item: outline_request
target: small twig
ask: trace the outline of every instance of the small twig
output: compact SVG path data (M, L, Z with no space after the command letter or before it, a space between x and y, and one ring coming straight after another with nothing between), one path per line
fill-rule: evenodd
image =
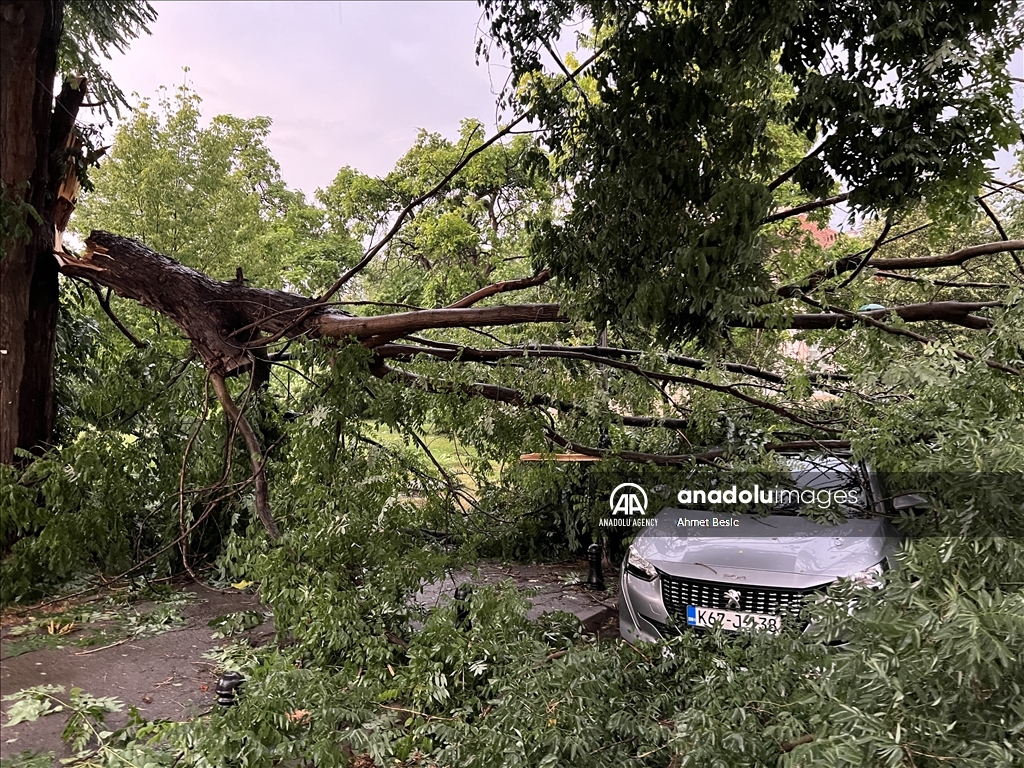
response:
M981 196L985 198L1002 193L1009 189L1019 192L1024 192L1024 187L1020 186L1024 181L1024 179L1010 182L1000 182L996 184L986 183L982 185L991 191Z
M886 217L885 223L881 232L856 268L835 288L838 290L847 287L858 277L885 240L893 224L893 212L889 211Z
M976 200L994 225L1001 238L1005 241L1009 239L1005 230L995 213L985 200L983 196L977 196ZM1009 253L1014 262L1019 272L1024 276L1024 265L1015 251L1010 251Z
M568 654L568 649L561 649L563 650L556 651L548 655L542 660L537 661L534 665L536 667L541 667L546 663L563 657Z
M589 106L589 99L576 79L576 74L569 71L548 40L544 40L543 45L565 76L567 80L572 83L580 97L584 106Z
M108 645L92 649L86 651L76 652L75 656L82 656L87 655L122 645L132 639L134 637L126 637L126 638Z
M825 145L824 141L809 153L796 164L778 177L767 186L768 191L773 191L790 179L804 162L815 157L821 153Z
M626 640L622 641L630 648L643 658L646 662L651 663L651 659L647 655L642 652L634 645Z

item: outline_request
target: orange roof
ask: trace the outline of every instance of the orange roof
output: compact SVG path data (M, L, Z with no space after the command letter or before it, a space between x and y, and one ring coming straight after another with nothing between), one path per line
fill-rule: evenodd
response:
M800 216L800 223L801 229L810 233L817 243L824 248L828 248L835 243L839 233L830 227L822 228L818 226L815 222L809 220L804 216Z

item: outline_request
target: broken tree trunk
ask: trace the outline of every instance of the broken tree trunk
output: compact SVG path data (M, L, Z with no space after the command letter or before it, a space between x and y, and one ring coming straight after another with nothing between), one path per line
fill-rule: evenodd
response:
M250 287L241 280L221 282L164 256L131 239L95 230L86 241L86 251L80 258L63 252L58 256L63 274L92 281L171 319L189 339L207 369L223 407L243 435L252 464L257 514L271 536L277 537L278 530L270 510L263 450L253 429L229 394L224 378L240 372L256 370L258 362L264 364L268 339L314 339L323 337L360 340L399 336L424 329L517 324L525 322L564 321L555 304L531 304L476 308L451 308L369 317L352 317L307 297L280 291Z
M268 338L311 339L323 337L363 340L378 336L401 335L427 329L519 324L526 322L555 322L564 320L555 304L527 304L477 308L451 308L410 312L371 317L353 317L307 297L281 291L251 287L239 281L218 281L152 250L135 240L95 230L86 241L87 250L80 259L63 253L61 263L64 275L92 280L173 320L190 340L211 374L229 375L249 367L255 350L263 346Z
M58 48L63 21L63 4L58 2L17 3L6 0L0 6L0 192L4 207L3 251L0 268L0 463L14 464L16 450L42 451L51 440L54 419L53 372L58 302L58 269L52 256L53 242L51 171L52 150L53 92Z

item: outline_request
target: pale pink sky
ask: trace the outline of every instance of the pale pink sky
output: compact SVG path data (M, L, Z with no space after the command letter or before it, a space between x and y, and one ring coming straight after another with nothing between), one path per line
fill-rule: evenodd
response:
M134 41L128 52L109 63L110 72L124 93L152 97L161 85L174 89L186 79L202 98L205 119L224 112L242 117L266 115L274 119L269 144L288 184L309 193L330 183L340 168L348 164L372 175L385 174L411 145L420 127L454 137L461 118L476 117L492 128L496 122L496 98L509 72L498 62L475 64L475 43L483 14L475 2L178 2L153 2L159 16L150 35Z
M204 117L227 113L243 117L265 115L274 119L269 144L288 184L309 194L330 183L340 168L348 164L372 175L386 174L412 143L420 127L454 137L461 119L474 116L493 128L497 121L496 99L509 72L500 59L476 64L475 43L484 22L481 9L474 1L425 2L191 2L166 0L153 3L159 14L151 34L134 42L128 52L109 63L109 70L125 93L153 97L159 86L177 87L186 77L203 99ZM1001 153L995 162L1004 176L1013 162L1009 153ZM1024 56L1019 51L1012 66L1017 76L1024 75ZM1016 85L1017 104L1024 102L1024 85ZM562 44L569 45L574 38L570 32Z

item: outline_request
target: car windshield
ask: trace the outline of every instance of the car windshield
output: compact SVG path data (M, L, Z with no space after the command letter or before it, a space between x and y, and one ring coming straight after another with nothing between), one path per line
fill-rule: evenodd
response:
M779 473L780 481L771 494L771 499L766 506L772 514L802 514L827 516L837 514L847 517L858 518L870 514L870 499L868 482L861 468L854 464L835 457L788 456L783 458L788 472Z

